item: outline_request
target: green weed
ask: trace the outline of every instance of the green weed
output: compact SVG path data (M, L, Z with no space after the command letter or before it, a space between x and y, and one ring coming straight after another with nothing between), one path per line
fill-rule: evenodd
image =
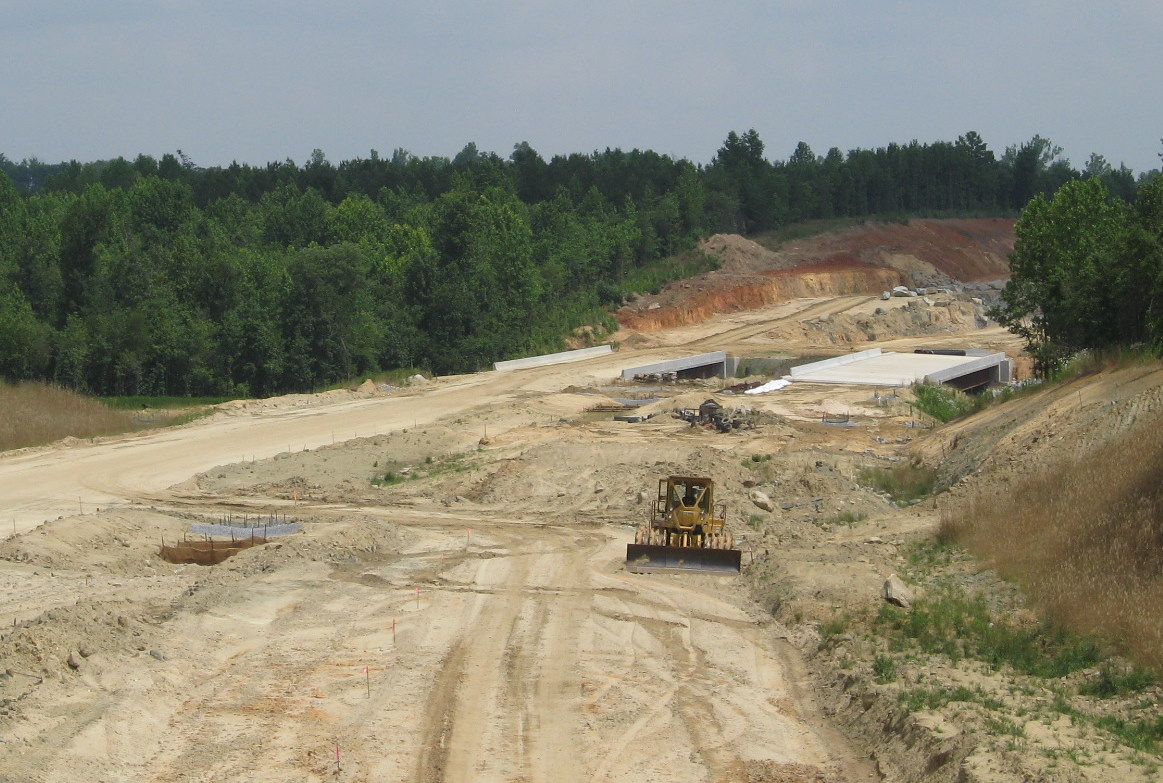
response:
M949 386L924 384L915 387L913 391L916 398L916 407L924 413L941 422L948 422L979 410L983 407L984 396L972 397Z
M936 484L937 472L918 461L914 460L907 464L900 464L890 468L871 466L862 467L858 473L857 479L859 483L889 494L892 499L899 504L924 498L932 492Z
M1021 672L1044 678L1056 678L1093 665L1100 659L1099 648L1093 639L1070 634L1062 629L1046 625L1029 628L1015 626L992 614L984 599L966 597L947 590L934 597L918 599L908 611L884 603L873 624L895 636L899 645L912 644L925 653L943 655L953 661L971 658L985 661L996 669L1006 664Z
M1015 722L1005 718L997 717L990 717L986 719L985 725L987 732L993 735L1005 735L1013 737L1024 737L1025 733L1024 728Z
M827 519L824 524L837 525L854 525L866 519L867 515L862 512L857 512L845 511L837 514Z
M1159 752L1163 738L1163 716L1143 719L1135 721L1112 716L1097 716L1088 719L1098 728L1110 732L1123 743L1136 750L1155 754Z
M955 687L918 688L902 691L898 696L898 701L907 707L910 711L935 710L953 702L976 703L992 710L1001 710L1005 704L998 699L989 695L979 687L971 689L964 686Z
M1100 669L1099 677L1094 681L1083 684L1079 689L1079 694L1106 698L1127 693L1140 691L1154 684L1157 680L1151 673L1138 669L1120 672L1108 664Z
M885 655L877 655L873 663L873 673L877 682L883 684L895 681L898 677L894 660L891 656Z
M838 615L833 617L821 625L820 630L821 636L826 640L842 634L846 632L850 619L847 615Z

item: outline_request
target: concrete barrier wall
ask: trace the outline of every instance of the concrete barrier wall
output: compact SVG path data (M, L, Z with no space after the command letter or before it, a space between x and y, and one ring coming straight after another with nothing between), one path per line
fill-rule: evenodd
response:
M996 353L943 370L937 371L925 376L925 381L932 384L940 383L981 370L997 366L1009 362L1008 357L1003 353Z
M818 371L848 364L881 355L883 350L879 348L874 348L854 353L823 360L791 368L789 372L792 378Z
M614 351L611 345L606 344L599 346L505 361L495 362L494 369L498 371L506 371L536 367L569 362L610 354Z
M674 372L714 364L723 365L720 370L720 376L724 373L726 368L727 356L725 351L716 351L710 353L630 368L624 369L622 373L622 379L632 379L635 375L644 374Z

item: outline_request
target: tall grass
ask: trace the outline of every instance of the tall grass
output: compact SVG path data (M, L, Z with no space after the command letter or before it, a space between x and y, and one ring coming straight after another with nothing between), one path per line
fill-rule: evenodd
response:
M867 466L859 469L857 479L859 485L871 487L889 494L895 503L904 503L921 499L932 493L936 483L937 472L915 458L908 463L898 464L892 467Z
M982 408L987 397L983 395L972 397L954 388L942 385L922 384L913 389L918 409L940 422L948 422L974 412Z
M1163 410L1141 415L1136 426L1090 452L1068 454L1029 473L1006 491L985 492L942 512L941 536L961 543L993 562L1000 574L1018 583L1053 622L1083 633L1098 633L1125 646L1125 653L1139 664L1163 674L1163 436Z
M18 385L0 384L0 451L47 444L69 436L80 438L117 434L142 428L132 412L127 410L115 410L93 399L56 387L38 383L26 382Z

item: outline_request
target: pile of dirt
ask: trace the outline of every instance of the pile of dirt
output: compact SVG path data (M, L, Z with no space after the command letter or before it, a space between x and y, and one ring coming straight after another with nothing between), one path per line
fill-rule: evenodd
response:
M780 251L810 261L835 256L850 256L870 264L900 267L910 275L907 284L913 286L938 284L941 278L965 282L991 281L1009 278L1008 255L1013 252L1015 220L1006 218L970 219L910 220L906 222L879 223L871 222L858 226L786 243Z
M203 492L225 495L257 495L287 500L333 500L350 494L352 490L369 490L373 479L382 478L389 472L399 473L406 468L436 459L443 455L464 450L475 444L474 435L445 426L428 426L417 429L407 429L383 435L356 439L329 446L279 454L270 460L225 465L197 477L196 487Z
M717 257L721 264L719 272L720 276L759 274L775 270L794 267L797 263L792 254L776 252L752 240L736 234L716 234L702 241L699 245L699 251Z

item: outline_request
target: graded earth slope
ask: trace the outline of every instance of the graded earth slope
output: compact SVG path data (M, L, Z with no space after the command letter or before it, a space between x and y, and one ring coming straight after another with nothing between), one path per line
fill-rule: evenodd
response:
M720 269L668 285L656 294L643 294L617 312L618 321L629 330L648 331L703 321L713 314L747 310L795 298L879 293L897 286L928 287L1003 281L1009 277L1008 255L1013 251L1014 223L1012 219L976 219L912 220L902 223L868 223L784 243L776 251L738 235L716 235L702 242L700 250L719 259Z

